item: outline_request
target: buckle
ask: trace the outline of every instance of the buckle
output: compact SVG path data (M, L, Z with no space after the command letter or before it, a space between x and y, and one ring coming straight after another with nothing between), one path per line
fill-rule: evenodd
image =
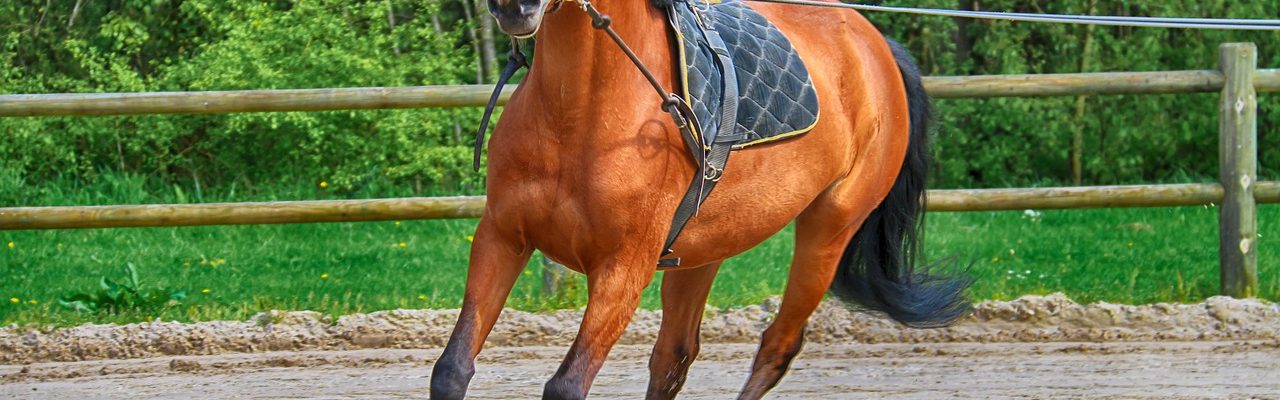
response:
M723 174L723 170L716 167L712 165L707 165L703 172L703 179L706 180L716 182L721 178Z

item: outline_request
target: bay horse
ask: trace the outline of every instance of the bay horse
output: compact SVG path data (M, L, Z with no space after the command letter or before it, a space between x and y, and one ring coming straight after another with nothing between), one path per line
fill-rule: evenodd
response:
M945 325L968 311L964 279L926 274L914 264L927 169L929 105L916 64L900 46L884 37L857 12L751 3L752 7L784 32L807 64L821 101L821 121L805 135L735 151L717 188L673 246L683 266L664 272L661 286L662 322L651 358L648 399L674 398L699 350L699 327L710 288L722 261L751 248L795 221L795 251L780 309L766 331L739 399L758 399L778 383L801 348L806 321L828 292L915 328ZM463 398L475 370L475 361L516 280L535 249L587 277L589 301L577 336L559 369L544 387L543 399L584 399L611 348L623 333L656 271L673 212L695 170L677 129L644 78L607 35L593 28L588 14L560 6L559 0L486 0L501 29L514 37L536 35L535 54L530 70L506 106L490 142L487 203L472 242L464 300L456 326L432 372L430 392L433 399ZM663 11L648 0L605 0L595 7L612 17L614 29L666 87L676 87L673 41Z

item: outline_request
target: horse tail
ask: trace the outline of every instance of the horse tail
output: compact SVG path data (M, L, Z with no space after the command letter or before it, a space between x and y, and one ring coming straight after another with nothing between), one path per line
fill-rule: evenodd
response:
M909 106L909 143L904 162L894 185L882 203L869 215L845 249L830 291L838 297L867 309L883 312L893 319L907 326L920 328L946 326L969 311L969 303L962 293L971 282L967 278L929 274L915 266L919 252L929 163L928 145L932 108L923 86L920 71L913 58L900 44L886 38L891 48L904 82Z

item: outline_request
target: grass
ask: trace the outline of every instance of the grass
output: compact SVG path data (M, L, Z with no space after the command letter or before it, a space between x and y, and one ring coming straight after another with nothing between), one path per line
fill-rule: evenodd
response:
M401 308L442 308L459 306L464 283L469 242L476 220L443 220L358 223L0 232L0 324L73 325L86 322L128 323L155 319L186 321L228 319L239 320L268 309L313 310L333 315ZM976 299L1010 299L1021 295L1064 292L1076 300L1132 303L1197 301L1217 293L1217 209L1202 207L1024 212L938 213L929 216L926 244L929 258L954 257L976 281L969 294ZM751 251L727 262L716 282L709 302L723 308L757 303L781 292L785 282L792 232L788 229ZM94 291L103 275L119 281L125 265L135 264L142 288L186 291L188 295L179 305L116 314L75 312L57 306L58 296ZM1280 206L1260 207L1259 272L1262 298L1280 300L1280 250L1268 242L1279 234ZM581 292L562 300L541 297L537 259L527 267L507 303L516 309L539 310L582 306L585 300ZM61 194L60 204L123 203L111 195ZM658 308L656 284L649 286L642 307ZM173 201L169 194L158 197L132 197L133 202Z

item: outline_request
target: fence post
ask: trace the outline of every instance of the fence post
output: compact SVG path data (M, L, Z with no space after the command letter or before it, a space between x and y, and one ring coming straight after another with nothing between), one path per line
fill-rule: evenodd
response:
M1239 298L1252 297L1257 294L1258 284L1256 246L1257 226L1254 187L1257 176L1257 103L1254 80L1257 58L1255 45L1251 43L1227 43L1220 46L1220 67L1225 79L1220 102L1220 181L1225 195L1220 208L1220 243L1219 247L1220 267L1220 293Z

